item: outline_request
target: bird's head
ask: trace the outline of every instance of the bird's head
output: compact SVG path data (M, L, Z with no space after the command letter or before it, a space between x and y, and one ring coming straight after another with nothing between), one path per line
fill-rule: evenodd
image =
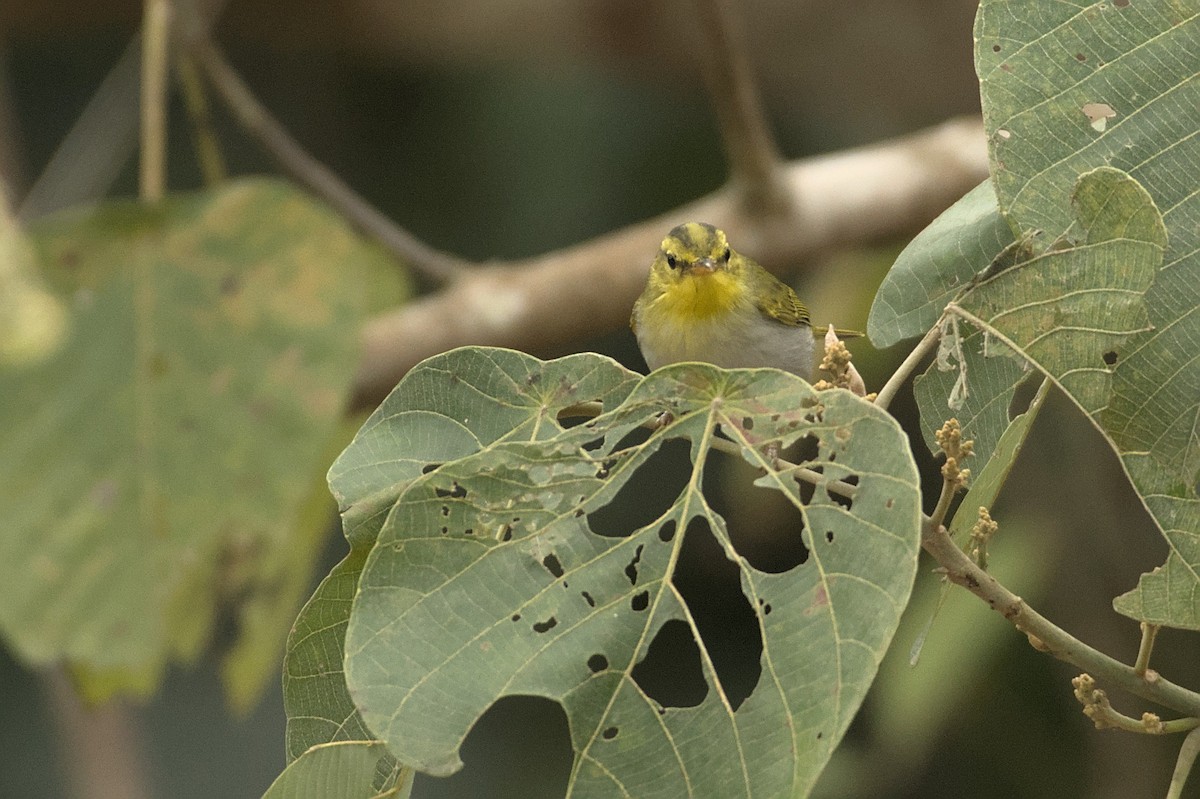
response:
M709 224L689 221L672 229L664 239L651 268L647 292L656 306L672 318L692 320L723 314L745 303L748 289L744 259L731 249L724 232Z
M729 269L733 255L724 232L707 223L689 222L673 228L664 239L652 268L654 277L669 284L691 278L704 278Z

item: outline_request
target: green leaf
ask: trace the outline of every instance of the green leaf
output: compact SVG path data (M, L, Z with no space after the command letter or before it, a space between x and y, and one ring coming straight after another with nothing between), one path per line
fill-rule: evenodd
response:
M311 477L308 491L296 510L290 533L290 545L273 561L246 564L248 569L239 575L230 575L234 584L251 586L256 582L271 586L272 590L248 592L237 607L239 631L238 639L222 658L221 673L230 706L237 712L247 712L255 706L269 683L263 675L276 676L292 620L312 579L312 565L326 541L333 507L323 476L318 473ZM328 463L351 437L352 431L331 437L319 462Z
M1016 416L1004 431L997 444L992 455L981 469L974 469L970 487L953 519L949 529L951 536L961 542L977 520L978 508L992 508L1026 440L1030 429L1044 403L1050 383L1044 380L1027 409Z
M987 444L986 457L980 457L980 445L978 439L973 450L976 457L968 464L972 474L969 489L954 515L949 528L950 535L964 548L968 545L967 535L978 519L978 508L991 509L1025 442L1029 431L1044 402L1051 382L1044 379L1028 408L1009 422L994 445ZM943 579L940 591L940 597L925 626L918 634L910 652L910 664L915 666L922 653L926 639L951 588L949 581ZM931 433L927 438L932 452L940 449ZM932 422L922 406L922 418L926 420L926 430ZM1006 420L1008 405L1014 392L1010 391L1004 406ZM918 392L918 403L931 401Z
M148 688L171 660L192 661L208 641L219 605L291 591L293 596L277 603L290 616L310 562L291 561L298 515L346 401L357 353L356 329L361 315L361 244L339 220L283 184L248 180L148 207L122 201L54 218L34 233L48 284L72 310L70 337L49 360L5 373L0 411L0 544L0 629L17 652L32 663L68 661L94 698L119 690ZM241 646L277 648L281 639L270 636ZM274 658L258 658L261 682Z
M1111 390L1111 361L1129 336L1148 327L1143 297L1160 264L1166 235L1161 218L1151 198L1138 183L1117 169L1101 168L1082 175L1072 199L1078 215L1065 237L1041 254L981 281L950 310L998 339L1007 348L1043 368L1086 413L1096 415L1104 408Z
M968 465L974 472L988 464L1002 435L1010 427L1009 410L1017 386L1028 374L1022 363L1014 359L995 342L990 342L981 330L955 324L953 319L943 334L941 345L948 354L929 365L925 373L915 378L913 390L920 414L923 436L932 453L941 452L934 434L948 418L958 418L964 437L974 440L974 456Z
M288 716L287 756L294 759L311 746L333 740L371 740L348 693L342 671L345 630L362 567L389 509L408 485L431 467L466 456L500 440L537 440L562 432L556 415L572 405L592 401L616 405L631 389L639 377L605 357L582 353L546 363L510 350L467 348L430 358L412 369L371 416L330 470L328 482L341 507L351 553L325 578L298 617L288 641L284 672L284 701Z
M881 285L871 308L867 328L872 343L878 347L886 347L904 339L922 335L936 323L947 303L967 289L973 278L991 264L998 254L1015 241L1012 231L999 209L990 178L972 190L939 216L910 242L897 259Z
M405 785L391 787L382 792L376 786L376 768L379 761L387 756L387 750L381 743L372 741L341 741L312 747L291 763L272 784L262 799L383 799L387 797L406 799L411 793L411 773L405 780Z
M640 382L624 403L590 422L539 440L502 440L411 481L389 513L363 570L346 637L347 682L366 724L401 762L438 775L459 769L458 749L473 724L493 702L506 695L539 695L559 701L568 716L576 761L570 780L571 796L783 796L807 792L849 725L877 669L911 589L917 561L920 511L917 474L902 431L888 414L843 390L818 393L798 378L775 370L722 370L702 364L682 364L660 369ZM674 566L684 539L712 534L741 573L743 592L762 642L761 674L752 695L733 708L685 602L672 582ZM766 472L755 484L778 491L799 510L794 546L808 548L805 562L784 573L767 574L739 556L722 518L709 507L701 487L719 425L745 459ZM669 439L689 439L693 470L686 486L662 516L635 531L594 530L591 518L629 482L655 479L645 462ZM667 622L687 625L699 648L698 674L706 696L693 707L662 707L639 687L635 670ZM772 441L786 446L804 437L815 454L803 465L820 472L823 484L810 494L791 472L773 472L764 450ZM472 378L446 384L443 402L454 404L481 394ZM673 420L639 444L634 433L667 410ZM852 502L835 498L829 482L854 482ZM375 461L406 457L402 448L373 449Z
M1200 144L1195 137L1200 80L1195 67L1200 60L1200 13L1194 5L1154 2L1047 3L1042 0L983 0L976 22L976 62L995 187L1001 209L1022 230L1063 231L1072 221L1071 190L1080 174L1105 164L1127 172L1149 189L1161 208L1170 208L1165 191L1181 200L1194 193L1195 185L1183 176L1194 175ZM1110 110L1093 108L1091 104L1106 104Z
M1167 539L1171 553L1165 566L1143 577L1139 589L1116 600L1117 610L1133 617L1171 626L1200 630L1200 434L1200 296L1200 197L1194 177L1200 169L1200 72L1200 8L1187 3L1101 2L1088 5L1050 4L1028 0L984 0L976 24L976 57L994 178L1002 211L1022 230L1062 231L1071 220L1067 198L1080 172L1107 165L1124 170L1143 187L1161 212L1168 239L1161 268L1145 295L1146 330L1135 334L1119 351L1110 394L1099 421L1121 455L1132 482Z

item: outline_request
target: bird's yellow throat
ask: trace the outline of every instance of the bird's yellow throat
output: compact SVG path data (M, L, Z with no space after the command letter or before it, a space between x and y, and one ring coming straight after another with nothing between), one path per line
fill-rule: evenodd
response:
M664 279L661 294L653 303L652 313L659 314L673 322L707 319L729 312L743 301L745 290L744 283L736 278L730 271L722 269L711 273L682 275L675 279Z

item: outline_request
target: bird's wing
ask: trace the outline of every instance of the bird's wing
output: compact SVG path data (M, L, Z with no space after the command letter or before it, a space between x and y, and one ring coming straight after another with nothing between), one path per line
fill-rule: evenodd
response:
M796 327L810 325L810 313L791 288L764 270L763 275L772 282L767 291L758 292L757 308L765 315L785 325Z

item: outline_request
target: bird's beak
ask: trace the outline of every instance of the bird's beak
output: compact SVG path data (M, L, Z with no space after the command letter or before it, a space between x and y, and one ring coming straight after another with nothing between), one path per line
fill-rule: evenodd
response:
M705 258L696 261L690 265L687 271L690 273L713 274L718 268L718 263L713 259L709 258Z

